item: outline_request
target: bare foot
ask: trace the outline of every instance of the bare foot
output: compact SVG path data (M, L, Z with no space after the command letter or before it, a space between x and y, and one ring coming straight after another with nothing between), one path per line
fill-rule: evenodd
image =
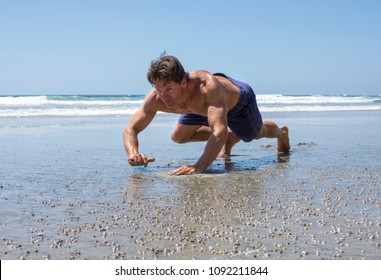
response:
M278 153L288 154L290 149L289 139L288 128L287 126L283 126L280 128L283 132L278 138L278 145L277 150L278 148Z
M231 155L231 151L234 145L240 141L240 137L239 139L233 132L229 131L228 134L228 138L222 150L219 155L219 157L225 158L229 158Z

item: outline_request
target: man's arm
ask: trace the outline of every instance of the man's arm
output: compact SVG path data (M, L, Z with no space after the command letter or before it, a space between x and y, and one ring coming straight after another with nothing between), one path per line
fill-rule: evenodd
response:
M197 173L201 173L205 171L212 163L217 157L224 144L225 144L228 136L227 117L228 107L226 103L221 94L217 88L213 95L209 99L210 103L208 107L208 121L211 132L207 142L203 153L195 165L186 165L179 168L171 171L170 174L175 175L181 175Z
M220 107L210 106L208 109L208 118L209 126L211 129L211 133L205 147L204 152L200 158L195 165L196 169L204 172L212 163L217 157L223 146L226 142L228 136L227 119L227 106L224 102L218 106Z
M154 160L156 159L147 157L145 154L139 152L138 134L146 128L150 124L157 112L152 104L152 91L150 93L144 102L143 106L137 110L127 125L124 130L123 136L124 146L128 156L128 161L130 165L135 166L142 165L146 166L150 162L156 161Z

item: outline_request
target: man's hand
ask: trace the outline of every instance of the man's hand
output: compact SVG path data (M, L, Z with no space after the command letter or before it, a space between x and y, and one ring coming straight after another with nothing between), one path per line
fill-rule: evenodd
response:
M128 161L131 166L142 166L140 165L147 166L148 164L148 163L156 161L155 160L155 158L150 158L145 155L146 154L140 153L139 154L131 155L128 159Z
M169 172L169 174L174 175L188 175L198 173L201 171L198 171L194 165L185 165L181 167L173 170Z

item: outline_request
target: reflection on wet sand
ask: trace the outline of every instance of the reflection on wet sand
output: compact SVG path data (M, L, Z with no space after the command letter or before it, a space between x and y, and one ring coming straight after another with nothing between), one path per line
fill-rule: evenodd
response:
M137 249L136 258L169 258L173 257L186 259L193 258L225 258L238 252L241 246L248 246L251 234L236 218L237 214L246 212L249 216L255 217L253 210L259 205L260 189L260 178L257 176L245 179L241 175L226 173L224 174L203 174L177 177L160 174L132 174L126 185L126 189L122 196L123 202L130 205L130 211L140 214L139 219L133 218L138 236L144 236L147 231L152 238L142 241L148 250Z

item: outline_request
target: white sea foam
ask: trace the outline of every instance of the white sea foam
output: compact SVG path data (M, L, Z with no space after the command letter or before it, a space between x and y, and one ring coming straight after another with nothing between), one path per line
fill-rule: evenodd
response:
M0 106L29 106L60 105L64 106L83 105L87 106L118 105L139 104L143 104L143 100L132 100L122 99L118 100L114 99L96 100L95 99L87 100L54 99L50 99L46 96L21 96L17 97L0 97Z
M257 95L257 102L260 104L330 104L335 103L333 104L364 103L370 103L376 100L380 100L379 97L355 96L348 97L346 96L325 96L321 95L307 96L286 96L278 94L270 95Z
M0 97L0 117L19 117L52 116L66 117L75 116L95 116L118 115L132 115L143 103L144 96L135 95L131 96L87 96L63 95L61 96L8 96ZM304 111L308 112L319 111L345 111L368 110L381 110L381 96L325 96L321 95L301 96L289 96L277 94L257 95L257 102L261 112L297 112Z
M136 112L137 109L99 109L95 108L81 109L62 109L53 108L49 109L40 109L18 110L0 110L0 117L33 117L40 116L63 117L86 116L105 116L116 115L114 116L121 115L131 115Z
M260 107L260 111L263 112L316 112L323 111L327 112L328 111L370 111L381 110L381 106L321 106L318 105L314 106L294 106L272 107L268 107L264 106Z
M11 96L7 96L5 97L0 97L0 106L34 106L43 105L47 103L47 97L45 96L17 96L15 97Z

